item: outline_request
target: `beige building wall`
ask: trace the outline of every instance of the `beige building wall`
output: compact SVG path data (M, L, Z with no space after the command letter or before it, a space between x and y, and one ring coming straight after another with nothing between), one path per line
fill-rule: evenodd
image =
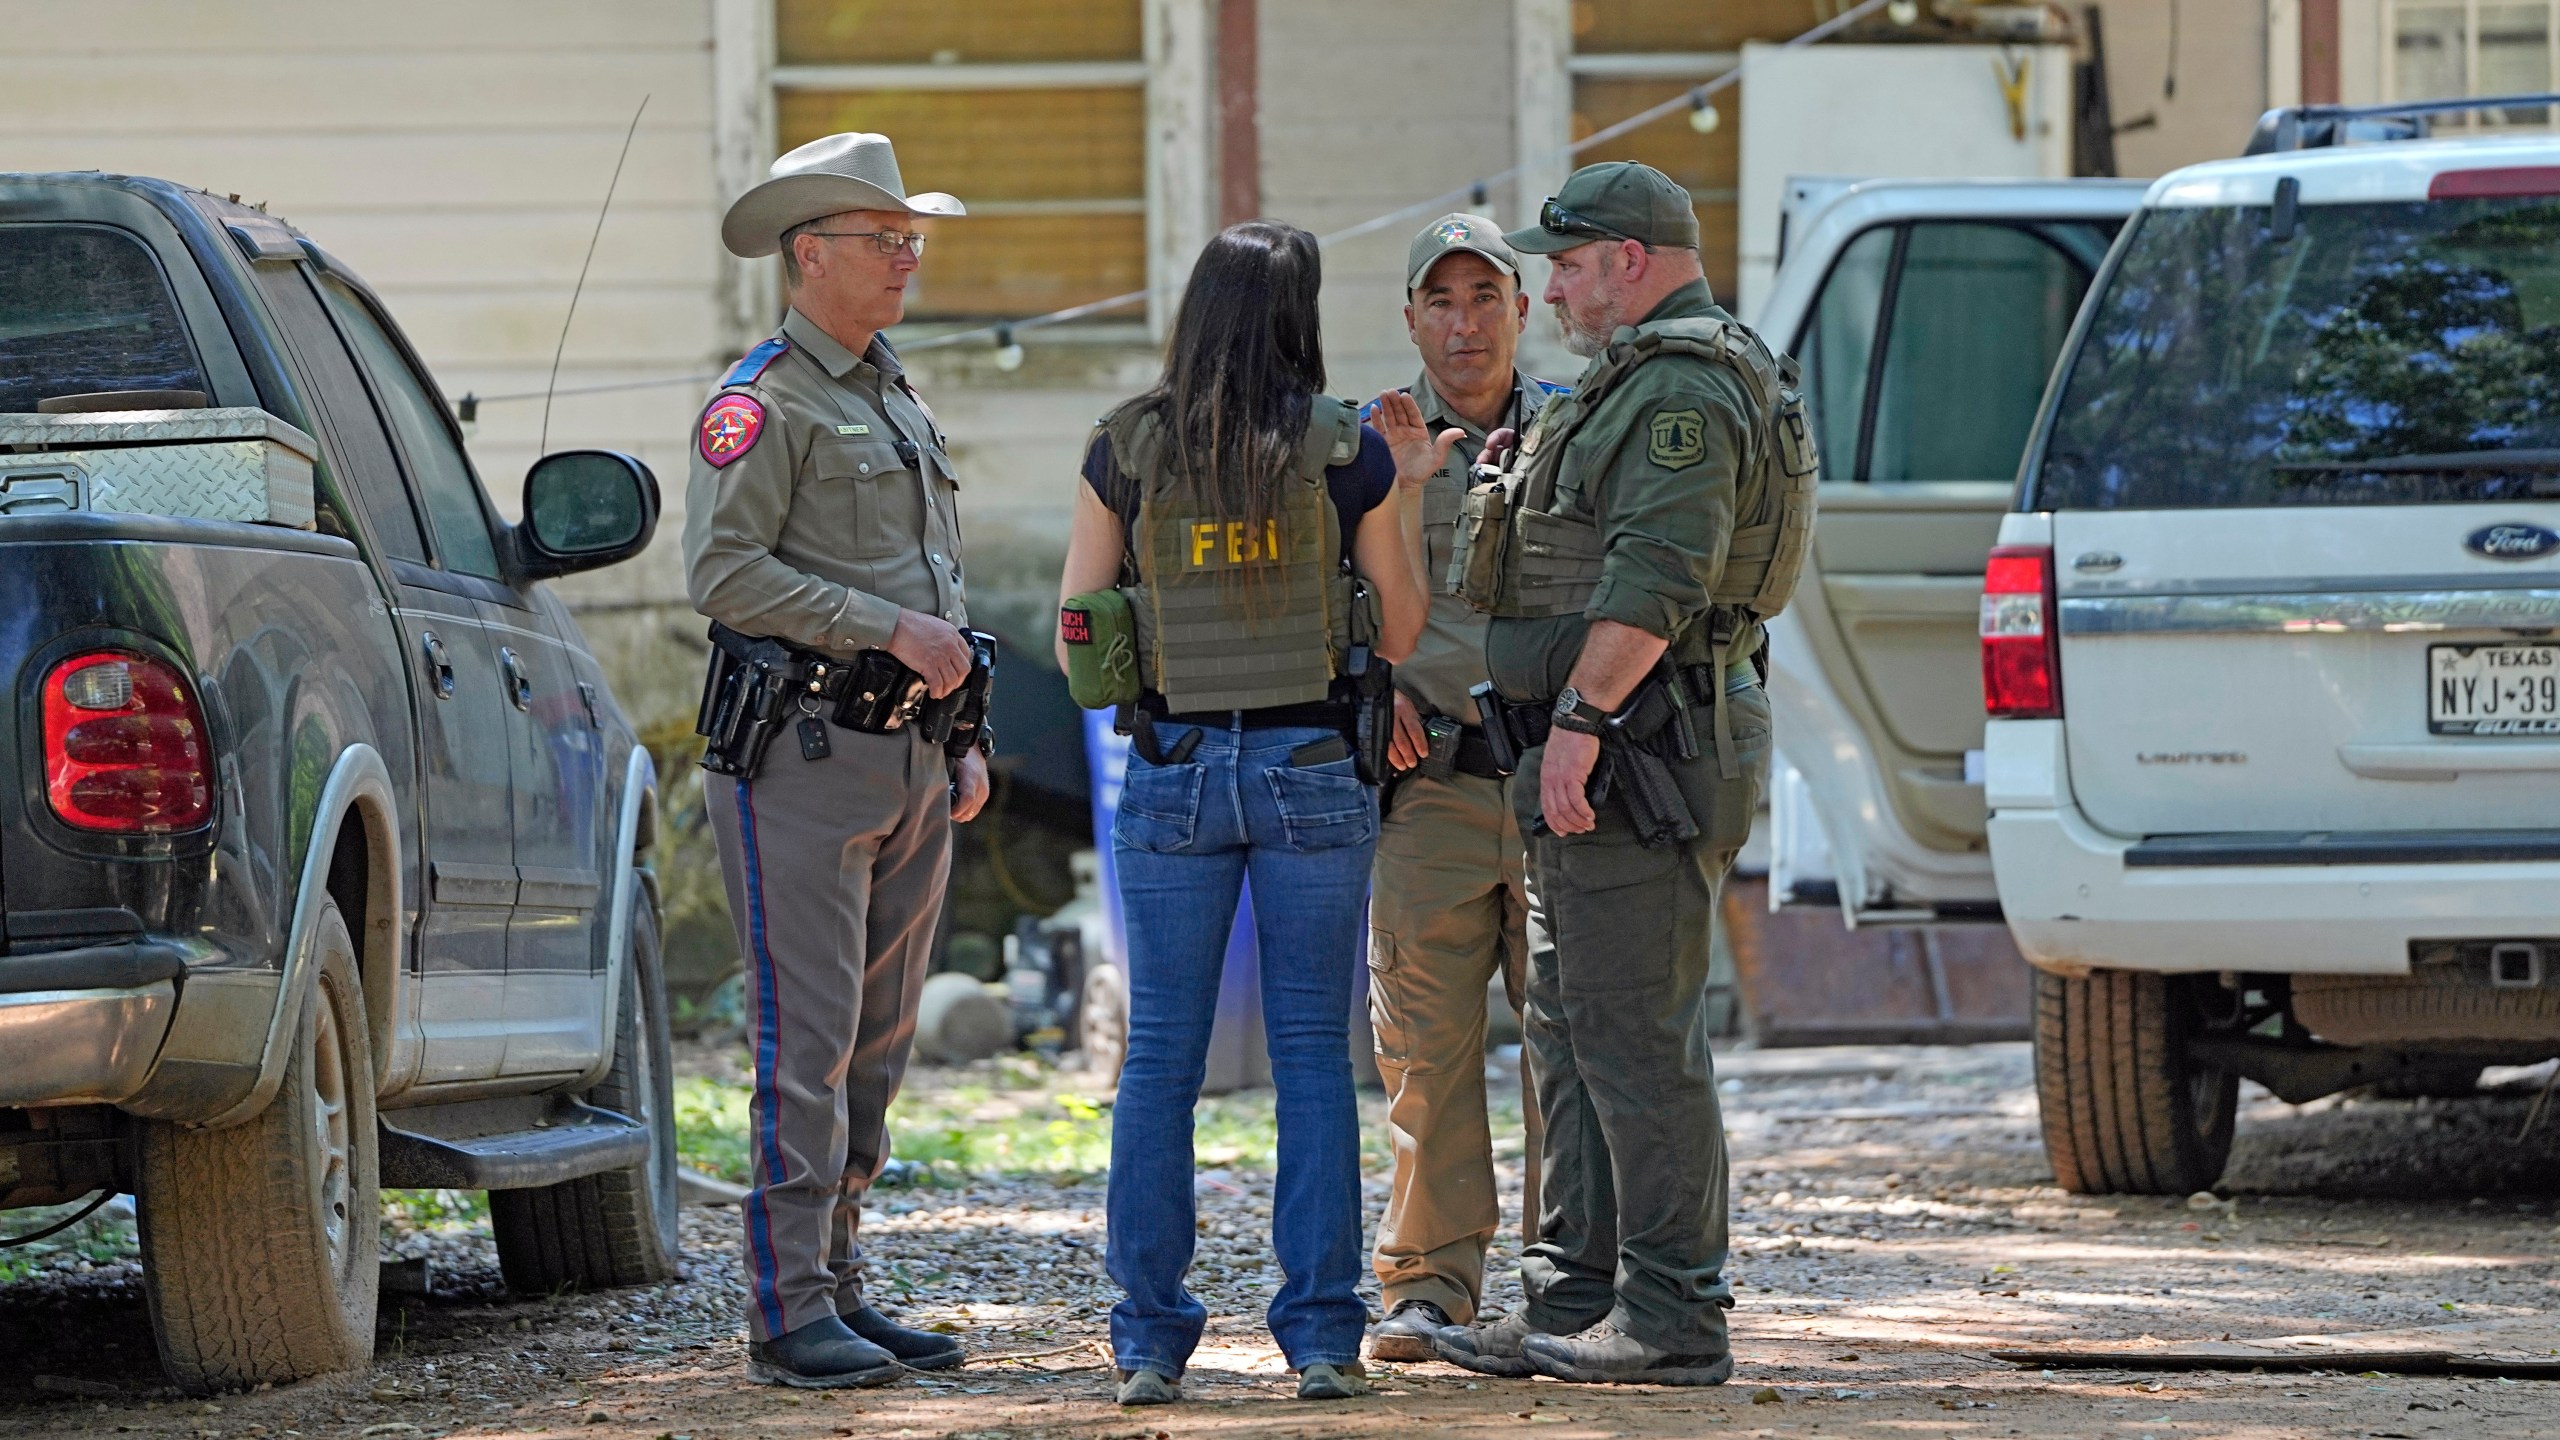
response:
M623 136L644 96L648 101L569 336L558 383L565 389L712 370L742 339L723 305L728 265L716 237L710 0L442 0L432 5L315 0L1 0L0 165L16 170L97 169L154 175L265 204L351 266L378 290L450 397L541 391ZM654 468L671 502L670 526L641 561L568 583L586 597L663 593L675 580L673 525L699 386L559 398L550 420L549 447L601 446L635 451ZM542 423L540 401L486 403L469 442L485 485L511 514Z
M2112 105L2119 127L2150 115L2155 124L2116 136L2118 171L2128 177L2152 177L2190 163L2239 155L2258 116L2268 107L2269 0L2103 0L2102 9ZM2168 80L2174 71L2175 94L2168 93Z

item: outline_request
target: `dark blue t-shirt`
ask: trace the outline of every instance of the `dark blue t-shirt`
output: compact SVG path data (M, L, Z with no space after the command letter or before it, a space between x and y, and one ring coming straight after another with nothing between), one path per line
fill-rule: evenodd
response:
M1328 467L1326 474L1328 492L1341 522L1343 556L1348 559L1359 519L1391 496L1395 482L1395 462L1380 432L1363 424L1358 454L1347 464ZM1109 434L1098 430L1089 448L1082 471L1085 480L1105 506L1122 520L1125 545L1138 510L1134 483L1115 463Z

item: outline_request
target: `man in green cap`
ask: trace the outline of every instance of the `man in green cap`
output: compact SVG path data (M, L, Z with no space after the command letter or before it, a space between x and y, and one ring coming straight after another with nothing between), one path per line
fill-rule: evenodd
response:
M1488 984L1499 975L1515 1011L1523 1001L1528 947L1524 846L1470 693L1485 680L1485 619L1444 584L1469 463L1495 429L1525 427L1563 387L1525 376L1514 363L1528 308L1518 258L1490 218L1455 212L1422 227L1408 246L1406 323L1424 365L1410 392L1431 434L1457 429L1465 436L1423 491L1424 541L1432 597L1425 630L1412 657L1396 666L1395 781L1387 787L1371 892L1371 1002L1376 1058L1388 1097L1395 1174L1372 1261L1388 1314L1370 1338L1374 1360L1430 1360L1432 1336L1443 1326L1472 1321L1481 1298L1485 1255L1501 1220L1492 1164L1484 1059ZM1538 1123L1531 1106L1523 1231L1536 1233Z
M1719 888L1767 786L1771 720L1755 667L1764 621L1784 605L1810 532L1812 452L1788 365L1716 304L1702 275L1692 197L1660 171L1623 161L1580 169L1509 244L1551 261L1546 294L1571 348L1593 363L1530 427L1502 478L1471 493L1461 522L1461 593L1491 614L1486 652L1506 734L1521 750L1509 794L1530 850L1532 912L1552 944L1532 956L1525 1033L1545 1129L1542 1225L1523 1262L1524 1310L1434 1336L1440 1355L1477 1371L1579 1380L1712 1385L1729 1378L1726 1154L1702 1003Z

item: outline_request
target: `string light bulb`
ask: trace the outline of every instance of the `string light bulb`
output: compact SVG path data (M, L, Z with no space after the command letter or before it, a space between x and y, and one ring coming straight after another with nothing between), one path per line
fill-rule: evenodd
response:
M995 344L995 363L998 370L1009 373L1020 370L1025 357L1023 348L1015 339L1012 327L1008 324L1000 324L996 327Z
M1706 100L1703 94L1693 94L1688 122L1693 131L1702 135L1714 133L1720 126L1720 114L1717 108Z
M1887 18L1895 25L1907 27L1915 23L1919 13L1919 7L1915 0L1891 0L1886 9Z

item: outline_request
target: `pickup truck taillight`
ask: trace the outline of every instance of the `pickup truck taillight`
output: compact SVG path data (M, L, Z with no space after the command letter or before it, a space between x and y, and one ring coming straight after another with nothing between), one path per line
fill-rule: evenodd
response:
M1990 552L1979 613L1986 712L1993 718L2059 718L2063 712L2059 679L2058 623L2052 550L2045 546L1997 546Z
M136 653L101 651L78 655L54 666L42 688L45 776L50 808L66 823L85 830L127 834L160 834L202 826L211 814L210 754L201 713L184 679L168 665Z

